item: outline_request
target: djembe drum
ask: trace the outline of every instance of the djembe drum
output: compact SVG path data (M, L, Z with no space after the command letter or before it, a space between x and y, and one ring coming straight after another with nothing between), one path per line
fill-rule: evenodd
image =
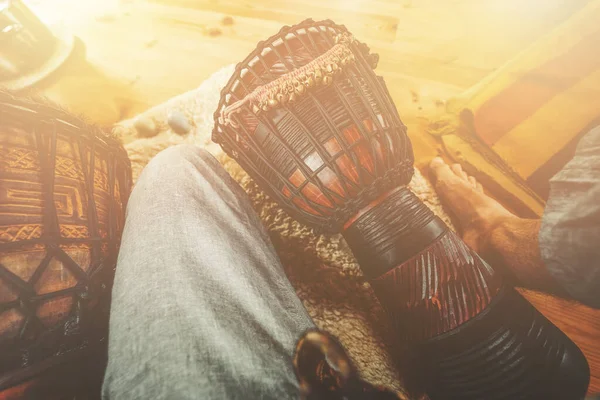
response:
M106 359L106 341L110 294L124 217L124 211L131 187L131 168L126 152L117 140L52 106L13 97L0 91L0 398L70 398L89 390L97 390L98 397Z
M413 366L422 378L425 390L431 399L579 399L585 395L589 380L589 368L581 351L560 331L505 282L502 276L471 250L407 188L413 174L413 156L411 144L383 79L373 72L379 57L358 41L345 28L328 21L308 21L286 28L262 43L240 64L224 89L216 112L213 139L250 174L253 179L290 214L302 222L322 230L342 233L390 319L398 337L410 350L402 356L415 360Z

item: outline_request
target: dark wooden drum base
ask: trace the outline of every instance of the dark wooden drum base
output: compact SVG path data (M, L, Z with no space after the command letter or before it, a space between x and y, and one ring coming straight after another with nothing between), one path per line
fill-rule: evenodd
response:
M564 334L503 280L502 276L484 261L450 230L407 188L398 188L381 201L368 207L344 233L345 237L381 303L389 315L400 342L408 351L410 368L415 379L423 378L420 385L432 400L560 399L565 400L583 399L589 383L589 367L580 349Z
M415 352L414 360L421 360L421 367L430 378L425 384L430 400L449 399L474 400L484 399L491 400L515 400L546 399L579 400L584 398L589 384L589 366L582 352L571 340L512 288L504 288L484 312L453 331L420 344Z

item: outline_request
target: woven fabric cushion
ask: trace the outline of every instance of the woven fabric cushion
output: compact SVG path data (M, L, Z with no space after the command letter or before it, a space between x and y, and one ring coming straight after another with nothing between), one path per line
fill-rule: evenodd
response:
M147 111L134 119L123 121L115 127L115 131L127 139L136 136L135 122L144 119L158 128L155 137L135 139L125 146L132 162L134 181L148 161L161 150L178 143L193 143L205 148L216 156L230 174L248 193L257 212L268 230L294 288L317 326L335 335L345 347L365 380L397 390L402 392L402 384L389 352L393 335L384 312L369 285L365 281L357 263L341 235L322 235L293 220L265 195L239 166L236 162L229 158L210 139L213 123L213 113L217 106L221 89L226 83L235 68L231 65L216 72L197 88L174 98ZM409 188L452 228L452 224L430 183L416 170ZM166 120L174 113L183 116L191 123L192 129L187 135L181 136L172 131Z

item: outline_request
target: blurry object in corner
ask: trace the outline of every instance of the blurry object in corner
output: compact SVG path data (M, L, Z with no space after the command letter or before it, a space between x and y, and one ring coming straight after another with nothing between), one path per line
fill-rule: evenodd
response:
M70 55L74 46L74 36L65 33L58 27L49 28L20 0L0 0L0 86L10 90L20 90L25 89L35 84L57 69Z

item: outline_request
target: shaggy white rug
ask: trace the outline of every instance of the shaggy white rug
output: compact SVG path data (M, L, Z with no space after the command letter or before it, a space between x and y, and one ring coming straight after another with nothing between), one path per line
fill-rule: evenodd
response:
M318 327L335 335L345 347L365 380L403 392L398 370L390 355L392 333L385 315L372 290L363 278L359 267L341 235L321 235L293 220L266 196L237 164L225 155L210 139L213 126L213 114L217 106L221 89L235 70L233 64L216 72L196 89L189 91L149 110L137 118L157 127L157 136L132 140L126 145L132 164L134 180L152 157L169 146L181 143L194 143L207 149L217 157L232 176L248 193L257 211L268 230L277 249L291 281L304 305ZM410 187L427 205L451 227L451 222L429 182L416 170ZM174 133L167 124L167 119L173 112L180 113L192 123L192 129L185 137ZM135 119L120 122L114 131L128 141L136 136Z

